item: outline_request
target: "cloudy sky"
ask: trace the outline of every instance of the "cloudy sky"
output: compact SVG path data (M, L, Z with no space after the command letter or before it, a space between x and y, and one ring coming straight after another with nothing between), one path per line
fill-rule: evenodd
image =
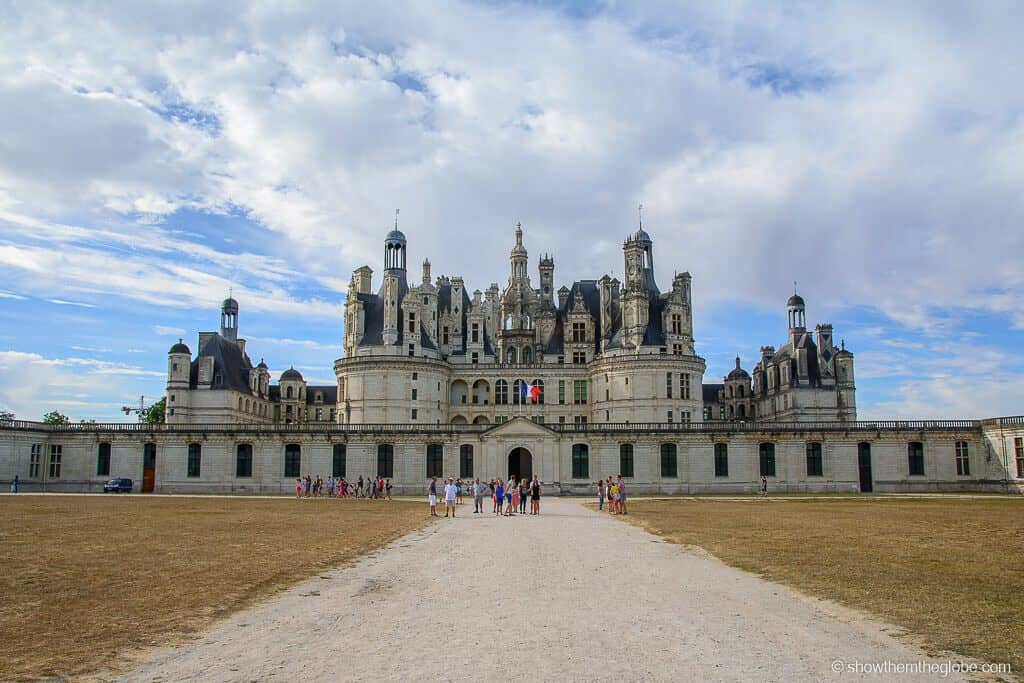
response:
M462 274L472 289L505 282L514 223L522 221L530 254L553 253L558 283L610 273L622 278L621 239L636 227L638 204L644 203L644 227L654 236L656 275L665 290L675 270L693 273L697 351L708 360L707 381L720 381L738 353L749 370L761 346L785 341L785 303L795 281L808 303L808 323L831 322L856 356L860 417L972 417L1024 413L1024 88L1019 87L1024 13L1018 3L688 3L331 2L321 3L6 3L0 21L0 407L31 420L54 408L75 418L118 419L121 404L162 395L167 348L181 336L195 349L197 331L217 328L219 303L233 287L250 352L278 373L293 364L312 382L333 383L331 362L340 355L344 293L352 270L366 263L381 273L382 241L398 206L413 265L429 256L435 274Z

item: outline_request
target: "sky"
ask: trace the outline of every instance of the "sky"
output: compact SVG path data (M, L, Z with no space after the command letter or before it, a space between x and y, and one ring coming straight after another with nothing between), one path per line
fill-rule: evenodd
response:
M196 351L198 332L218 329L220 301L233 291L252 361L265 358L274 376L293 365L312 383L334 384L332 362L341 355L344 296L353 269L368 263L379 286L384 240L397 208L409 245L410 280L428 256L435 274L462 275L471 291L506 282L514 225L522 222L533 274L541 252L555 256L557 285L608 274L622 278L621 241L636 228L641 202L659 284L666 291L675 271L693 274L696 351L707 360L706 382L720 382L738 356L750 371L762 347L786 341L785 301L796 286L807 302L807 326L827 321L855 356L859 418L958 418L1024 414L1024 95L1018 67L1024 60L1024 8L1019 3L469 2L331 2L8 2L0 20L0 408L30 420L56 409L74 419L125 420L119 408L163 395L168 348L181 337Z

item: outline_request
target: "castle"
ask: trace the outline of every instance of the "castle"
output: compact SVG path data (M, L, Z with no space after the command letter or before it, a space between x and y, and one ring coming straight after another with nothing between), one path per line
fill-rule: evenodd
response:
M804 299L795 293L787 301L788 335L781 347L764 346L751 373L737 364L720 383L704 381L705 362L694 350L692 279L686 272L673 276L670 290L661 293L655 276L653 240L641 227L624 241L624 283L608 275L555 290L553 258L539 259L537 287L531 281L521 225L516 227L507 284L469 292L462 277L433 277L425 261L420 282L411 287L406 274L406 238L396 227L385 238L383 280L374 294L372 270L366 265L354 271L344 309L343 356L334 363L335 385L310 386L294 367L283 371L275 384L265 361L253 365L239 330L239 303L230 297L223 302L219 332L200 332L196 354L181 340L168 351L166 421L161 425L0 423L0 482L19 476L26 489L97 491L108 477L130 477L139 491L287 493L301 474L354 478L376 476L393 479L396 493L420 493L429 477L540 477L548 493L589 494L594 479L621 473L633 493L752 493L765 476L771 491L817 492L1024 491L1024 417L933 421L857 421L853 356L826 323L807 330Z

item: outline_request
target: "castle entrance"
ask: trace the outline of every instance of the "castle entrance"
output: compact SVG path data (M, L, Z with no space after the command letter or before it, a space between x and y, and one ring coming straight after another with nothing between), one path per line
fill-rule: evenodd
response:
M508 478L514 476L518 479L532 479L533 474L532 467L532 454L526 448L518 447L511 451L508 457Z

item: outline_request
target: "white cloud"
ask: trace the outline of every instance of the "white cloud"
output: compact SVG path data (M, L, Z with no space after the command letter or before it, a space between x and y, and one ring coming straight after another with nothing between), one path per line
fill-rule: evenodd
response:
M176 336L183 337L186 333L184 329L176 327L159 325L153 325L153 331L156 335L163 336Z
M52 304L64 306L72 306L86 308L96 308L96 305L82 302L78 302L70 301L59 299L47 299L48 302Z

